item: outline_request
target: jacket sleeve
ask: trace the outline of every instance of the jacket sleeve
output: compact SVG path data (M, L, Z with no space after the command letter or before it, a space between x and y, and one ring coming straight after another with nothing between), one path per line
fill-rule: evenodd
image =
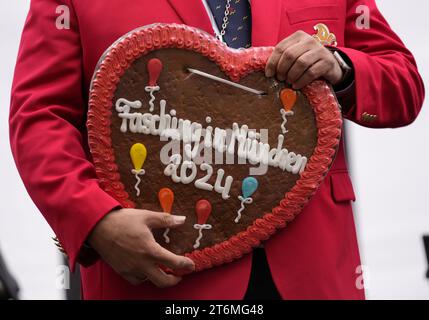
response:
M345 30L345 46L337 48L349 58L353 66L355 78L354 88L343 104L345 117L352 121L364 126L376 128L399 127L408 125L416 119L424 100L424 86L417 69L416 63L412 55L399 38L392 30L376 6L375 0L347 0L347 14ZM368 28L359 27L364 13L369 13L368 19L369 23Z
M20 46L12 89L10 116L10 139L13 155L20 174L29 194L56 234L69 259L72 270L81 252L85 240L97 222L120 204L101 189L95 174L95 169L90 161L85 131L86 119L86 104L83 93L81 48L77 22L71 2L56 0L32 0L29 13L25 25ZM58 16L57 7L65 4L70 11L70 29L58 29L56 25Z

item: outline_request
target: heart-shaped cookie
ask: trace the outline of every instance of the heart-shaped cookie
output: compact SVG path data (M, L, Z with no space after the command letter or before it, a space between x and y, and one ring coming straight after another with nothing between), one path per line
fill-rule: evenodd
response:
M316 191L332 164L340 139L342 123L340 108L329 86L323 81L316 81L299 92L264 76L264 67L273 48L267 47L233 50L203 31L183 25L169 24L156 24L133 31L116 42L102 57L95 73L91 88L88 118L89 143L100 184L104 190L126 207L139 208L187 216L185 224L178 228L154 231L157 241L172 252L184 254L193 260L198 271L238 259L295 218Z

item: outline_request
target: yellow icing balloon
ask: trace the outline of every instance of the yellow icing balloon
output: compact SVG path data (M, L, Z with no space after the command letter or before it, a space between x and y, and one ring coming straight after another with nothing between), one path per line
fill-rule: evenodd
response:
M135 170L141 170L145 162L147 155L147 150L144 144L139 143L136 143L131 147L130 152L130 156Z

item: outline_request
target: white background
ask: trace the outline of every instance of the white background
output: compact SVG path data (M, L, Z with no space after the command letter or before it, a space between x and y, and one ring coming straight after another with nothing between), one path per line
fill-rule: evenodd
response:
M429 111L427 103L417 121L409 127L396 130L376 130L366 129L353 124L349 126L348 144L353 179L358 199L355 209L362 258L369 276L367 294L369 299L429 299L429 282L424 277L427 266L421 237L424 233L429 234L429 211L427 207L429 172L428 165ZM0 247L21 287L21 297L27 299L61 299L64 292L56 288L57 268L60 258L50 238L53 233L29 198L17 173L9 149L7 123L11 83L21 32L29 4L28 0L9 1L1 0L0 5L0 229ZM405 3L400 0L379 0L378 5L393 28L414 53L424 79L429 80L429 54L428 29L429 5L427 1L409 0Z

